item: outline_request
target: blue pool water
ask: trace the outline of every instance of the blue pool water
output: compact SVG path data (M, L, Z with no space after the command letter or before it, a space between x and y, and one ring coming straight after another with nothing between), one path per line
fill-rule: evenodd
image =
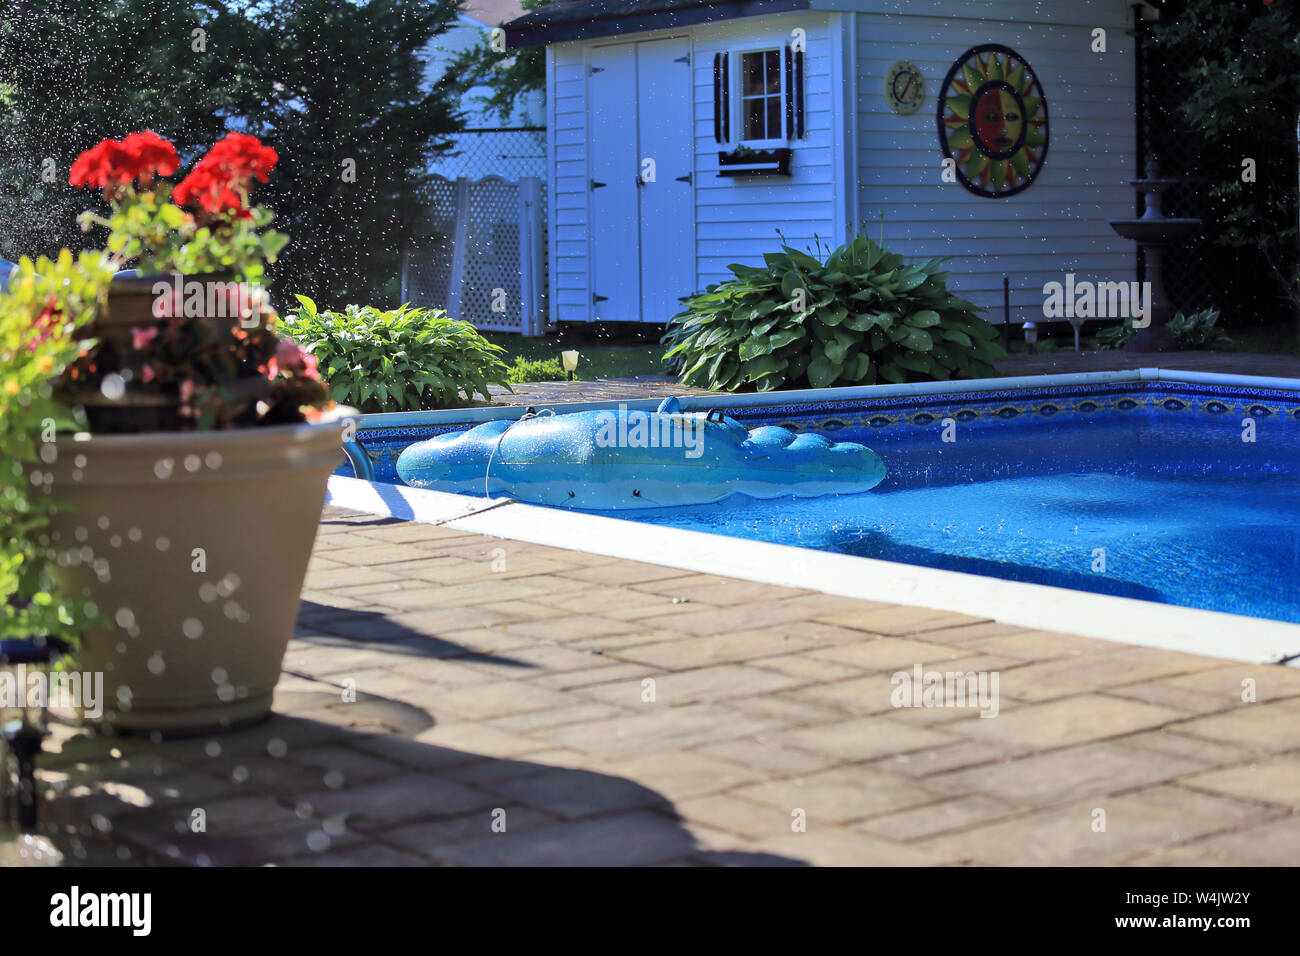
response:
M868 494L812 499L756 500L735 496L711 506L619 512L622 519L1192 607L1300 622L1300 406L1294 394L1212 390L1193 386L1139 390L1131 386L1109 390L1045 390L1031 394L948 396L925 405L897 400L856 406L774 406L735 413L744 424L775 423L869 445L885 459L888 477ZM945 418L956 424L952 442L943 441Z

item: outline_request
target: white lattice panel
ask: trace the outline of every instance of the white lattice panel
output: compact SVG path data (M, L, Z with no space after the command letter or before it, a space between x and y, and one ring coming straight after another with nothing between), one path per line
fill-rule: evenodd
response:
M455 183L437 176L432 183L433 203L426 215L430 230L436 238L431 242L420 243L407 249L403 258L403 299L416 306L444 308L451 284L453 265L453 238L455 227Z
M404 258L403 297L415 305L444 308L454 317L469 321L478 328L541 335L545 329L543 290L545 286L541 180L529 176L516 182L489 176L478 181L436 179L434 196L438 208L431 211L430 220L443 238L429 248L409 248Z

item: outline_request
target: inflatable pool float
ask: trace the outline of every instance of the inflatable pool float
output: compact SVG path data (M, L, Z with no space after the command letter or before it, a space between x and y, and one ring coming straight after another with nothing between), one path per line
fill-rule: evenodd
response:
M611 510L672 507L715 502L735 493L759 499L865 493L885 477L885 465L873 451L857 443L835 443L815 434L798 434L774 425L749 429L717 412L683 413L676 399L669 398L654 413L625 408L556 415L529 411L522 419L494 421L411 445L402 451L396 465L399 478L409 486L462 494L510 497L525 502L583 510Z

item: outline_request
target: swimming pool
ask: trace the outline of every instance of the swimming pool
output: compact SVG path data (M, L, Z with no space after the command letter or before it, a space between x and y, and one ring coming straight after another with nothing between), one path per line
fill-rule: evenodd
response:
M1067 385L1058 377L1002 388L885 390L896 394L816 400L750 396L724 411L745 425L774 424L873 447L886 462L887 478L871 493L842 497L757 501L735 496L717 504L616 513L625 520L1005 579L1291 622L1300 620L1300 390L1221 377L1185 375L1189 382L1133 374L1089 377ZM415 440L468 426L458 422L394 428L364 424L360 434L380 481L395 481L395 453Z

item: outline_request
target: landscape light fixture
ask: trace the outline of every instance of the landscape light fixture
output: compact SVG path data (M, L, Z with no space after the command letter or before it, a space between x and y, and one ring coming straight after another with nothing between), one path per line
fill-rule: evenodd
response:
M580 354L577 350L566 350L561 352L563 368L568 374L568 380L573 381L575 372L577 368Z
M1027 345L1027 351L1032 354L1036 351L1035 347L1038 337L1038 329L1036 323L1030 321L1024 323L1022 327Z
M1074 315L1069 315L1068 320L1074 331L1075 351L1078 352L1081 350L1080 341L1080 335L1081 329L1086 321L1086 317Z

